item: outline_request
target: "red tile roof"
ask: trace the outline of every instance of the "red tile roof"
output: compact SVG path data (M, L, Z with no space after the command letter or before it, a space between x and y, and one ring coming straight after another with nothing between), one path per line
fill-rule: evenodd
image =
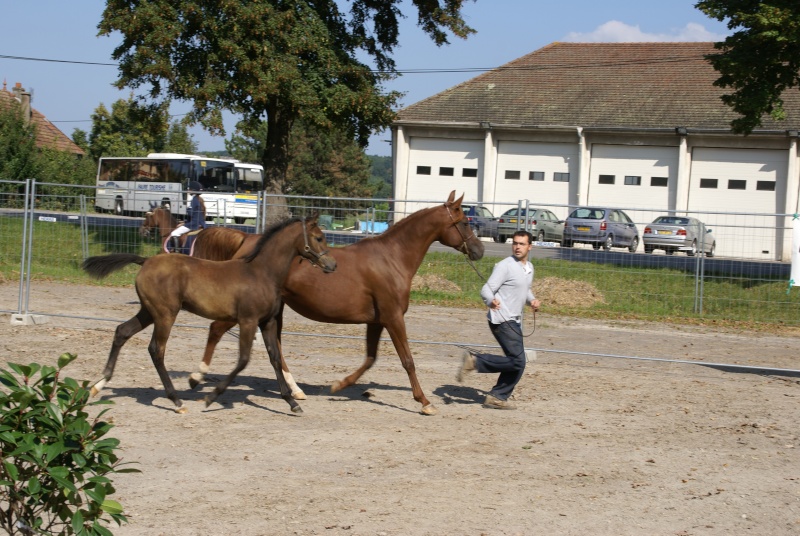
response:
M488 121L496 125L607 127L612 128L659 128L683 126L700 129L730 129L730 122L738 116L720 100L720 95L731 92L712 85L719 75L703 56L716 52L712 43L661 43L554 43L502 66L398 111L398 122L473 122ZM797 129L800 124L800 92L795 90L784 93L786 120L779 122L766 117L763 128L777 130Z
M36 129L36 146L40 148L47 147L83 156L85 152L46 118L44 115L32 108L31 120ZM7 108L17 99L13 93L5 89L0 90L0 106Z

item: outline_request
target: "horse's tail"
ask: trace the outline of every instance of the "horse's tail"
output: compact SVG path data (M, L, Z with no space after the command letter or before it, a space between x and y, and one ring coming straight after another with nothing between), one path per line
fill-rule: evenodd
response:
M82 269L91 276L97 279L101 279L116 271L117 271L130 264L137 264L141 265L148 259L139 255L124 253L116 253L107 255L90 257L85 260L82 265Z

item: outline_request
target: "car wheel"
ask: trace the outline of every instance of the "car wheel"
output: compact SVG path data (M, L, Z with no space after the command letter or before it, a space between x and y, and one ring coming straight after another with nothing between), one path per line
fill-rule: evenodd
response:
M599 243L594 243L593 242L592 247L595 250L599 250L601 246L601 244Z
M537 240L540 242L544 242L545 240L545 232L542 230L540 230L537 236Z
M644 248L645 253L650 254L652 254L654 250L654 247L652 246L645 245Z
M671 249L666 249L665 252L666 255L673 255L675 252L675 250Z
M124 211L123 202L121 199L117 199L116 201L115 199L114 209L114 213L115 215L120 216L124 215Z
M715 253L715 249L716 245L714 241L711 246L709 250L706 254L707 257L714 257Z
M634 237L631 242L631 243L629 247L629 252L633 253L637 250L639 241L639 237Z
M573 246L573 242L569 240L563 240L561 246L563 247L570 248Z
M505 241L501 239L503 238L502 237L498 235L497 235L493 237L494 242L497 243L501 243Z
M688 256L692 257L696 255L697 251L697 244L696 240L694 240L691 245L691 249L687 252L687 256Z
M610 251L613 245L613 237L612 235L608 235L604 243L603 244L603 249L606 251Z

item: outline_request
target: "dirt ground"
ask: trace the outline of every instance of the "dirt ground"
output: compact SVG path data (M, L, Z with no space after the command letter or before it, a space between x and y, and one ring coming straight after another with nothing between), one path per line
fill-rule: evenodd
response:
M122 352L114 377L101 395L116 402L111 411L126 461L135 462L142 473L116 476L117 498L123 505L131 523L111 530L118 535L487 535L572 534L663 535L800 534L800 386L797 376L723 371L701 365L621 358L625 355L800 370L800 337L715 331L708 328L615 321L590 321L548 316L546 302L526 346L539 350L515 394L516 411L488 410L480 404L495 375L471 375L462 386L454 381L462 345L493 345L482 311L413 307L406 316L419 378L439 414L424 417L412 398L408 380L390 343L383 343L379 360L356 387L331 395L327 386L363 362L363 326L322 325L288 312L283 346L296 379L309 396L296 416L277 394L277 385L263 346L255 348L253 362L218 402L206 410L202 398L234 363L238 340L227 335L220 346L208 382L192 392L186 381L199 362L205 338L202 319L182 313L167 350L167 365L189 412L175 414L146 352L150 330L131 340ZM51 316L43 326L11 326L9 315L0 315L0 346L6 361L52 363L65 350L79 355L66 374L80 380L99 380L116 323ZM37 282L32 290L32 310L125 320L138 311L134 290ZM0 284L0 309L16 308L16 282ZM312 332L345 336L320 338L301 335Z

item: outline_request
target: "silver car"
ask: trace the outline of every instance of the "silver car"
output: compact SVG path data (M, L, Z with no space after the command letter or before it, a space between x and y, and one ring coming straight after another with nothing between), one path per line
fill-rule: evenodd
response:
M657 217L653 222L645 227L643 238L644 249L646 253L651 253L656 249L663 249L667 255L671 255L678 251L684 251L689 256L695 256L700 249L709 257L714 257L716 246L716 241L711 229L707 228L704 223L695 218L665 215Z
M546 209L528 207L528 229L536 241L543 242L561 242L563 238L564 221L558 219L554 213ZM498 227L499 241L504 242L513 235L516 230L526 228L525 221L526 209L512 208L503 213L498 219Z
M632 220L623 210L599 207L578 207L566 219L564 230L562 246L570 247L575 243L584 243L591 244L594 249L598 251L601 247L606 251L610 251L612 247L625 247L631 252L635 252L639 243L639 235L637 227Z

